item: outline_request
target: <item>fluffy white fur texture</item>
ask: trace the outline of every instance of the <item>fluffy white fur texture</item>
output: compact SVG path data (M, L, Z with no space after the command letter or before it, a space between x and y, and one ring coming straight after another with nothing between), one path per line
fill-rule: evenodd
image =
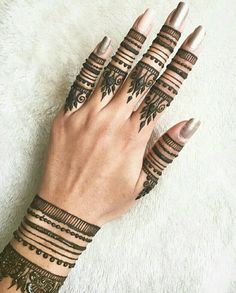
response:
M196 117L202 119L202 126L177 159L168 169L155 190L148 196L138 202L136 207L121 219L106 225L96 237L68 278L61 292L100 293L153 293L236 293L236 137L235 98L236 32L235 28L236 10L235 1L194 0L188 1L190 6L190 16L182 40L200 23L206 27L207 35L203 51L198 62L175 101L162 118L157 127L159 134L180 120ZM90 1L62 0L1 0L0 7L0 167L0 220L1 250L11 237L12 230L16 228L35 192L40 180L51 121L62 103L71 84L83 61L105 34L112 38L114 51L132 24L133 20L148 7L155 8L158 14L155 29L147 43L146 48L163 23L167 15L178 3L174 0L128 0L113 1L105 0Z

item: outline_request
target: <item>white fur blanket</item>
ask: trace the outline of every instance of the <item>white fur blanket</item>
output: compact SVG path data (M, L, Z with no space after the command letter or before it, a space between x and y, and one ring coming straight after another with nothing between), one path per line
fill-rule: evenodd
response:
M207 0L191 0L188 24L182 39L199 24L206 26L207 34L203 52L197 64L180 93L157 127L160 133L180 120L195 117L200 118L203 122L200 129L183 151L178 159L168 168L159 185L150 195L139 201L136 207L121 219L106 225L96 237L88 249L82 256L67 280L61 292L100 293L153 293L236 293L236 137L235 98L236 32L235 28L236 10L235 0L221 1ZM83 61L101 38L106 34L112 38L115 50L136 17L148 7L155 8L158 13L156 24L152 37L158 32L167 15L178 3L174 0L121 0L117 1L101 0L92 1L60 0L1 0L0 5L0 201L0 250L4 246L17 226L39 185L51 121L65 97L70 85ZM146 46L151 43L151 37Z

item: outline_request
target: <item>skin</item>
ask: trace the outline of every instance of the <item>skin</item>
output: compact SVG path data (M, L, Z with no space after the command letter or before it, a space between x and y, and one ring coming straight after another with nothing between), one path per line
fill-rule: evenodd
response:
M90 223L100 226L120 216L137 203L136 198L143 188L143 184L146 179L146 173L142 170L143 160L146 155L146 147L154 127L160 117L159 113L149 125L139 132L140 113L143 103L139 106L138 111L133 112L139 98L145 98L147 91L127 104L127 90L131 84L130 75L126 80L114 93L107 96L101 102L101 88L102 76L98 81L97 86L87 102L65 113L64 108L60 110L53 122L47 156L47 161L43 179L38 194L47 201ZM169 129L168 133L176 142L184 145L189 138L181 136L181 130L187 122L183 121ZM149 35L153 26L154 17L143 31L140 22L143 14L138 17L133 26L136 30L147 36ZM0 283L0 292L16 292L14 287L6 291L10 281L8 277ZM15 247L31 260L33 260L31 252L20 247L15 240L11 240ZM191 36L183 44L183 48L198 56L201 44L192 50L187 41ZM106 60L111 54L111 45L100 57ZM60 268L55 268L53 263L48 269L59 274ZM183 30L185 24L181 24L179 31ZM69 271L64 269L63 274L67 275ZM174 12L167 18L167 23ZM170 151L171 147L165 146Z

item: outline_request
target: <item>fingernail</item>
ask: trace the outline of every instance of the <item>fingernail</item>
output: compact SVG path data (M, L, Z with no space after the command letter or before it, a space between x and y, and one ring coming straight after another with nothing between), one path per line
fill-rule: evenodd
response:
M200 121L194 118L192 118L186 122L180 131L179 136L180 139L184 140L184 141L189 139L197 130L199 127L201 123Z
M205 36L205 30L202 26L198 26L190 36L187 41L186 44L189 48L193 50L197 49L203 40Z
M105 36L101 42L100 42L95 51L95 53L99 55L103 55L107 50L110 45L111 41L111 39L106 36Z
M137 28L139 32L144 33L147 31L154 20L156 13L155 15L155 10L151 9L147 9L144 13L140 20L139 20L137 24Z
M169 21L169 25L177 29L181 28L181 27L185 20L188 14L189 10L188 5L186 3L182 2L180 2L174 12Z

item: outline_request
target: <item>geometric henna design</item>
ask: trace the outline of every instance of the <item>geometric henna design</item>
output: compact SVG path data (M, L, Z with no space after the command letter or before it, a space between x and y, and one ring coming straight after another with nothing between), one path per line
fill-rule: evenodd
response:
M90 238L85 237L70 230L60 226L61 225L57 224L44 216L45 215L41 216L33 212L33 210L29 209L28 208L27 213L31 215L37 219L46 223L50 225L54 228L58 229L63 232L67 233L74 237L86 242L92 242L92 239Z
M154 120L157 114L157 113L161 113L165 108L169 106L173 99L172 97L159 88L155 86L153 86L147 95L144 100L144 105L140 113L140 126L139 131L146 125L147 125L152 121L150 120Z
M72 86L65 103L64 110L66 112L73 109L73 107L77 108L78 105L85 102L89 97L95 85L96 80L100 73L102 69L105 62L106 61L102 58L98 56L93 52L92 52L89 57L83 65L83 66L80 72L77 76Z
M24 239L27 238L32 241L33 239L27 236L19 230L20 232L24 237L24 238L20 236L18 232L16 230L13 234L14 238L19 242L23 244L25 246L29 246L27 247L31 250L36 250L36 252L38 255L42 254L42 253L48 257L52 258L51 261L52 262L56 261L54 260L59 260L59 261L61 260L48 253L39 248L33 244ZM62 254L51 248L46 246L46 245L40 243L35 240L33 241L38 244L39 244L44 247L52 251L53 252L58 254L69 259L76 261L78 259L76 258L72 258L63 254ZM67 263L62 260L61 261L59 264L60 265L63 263ZM41 251L41 253L37 253L37 251Z
M27 229L23 224L22 222L21 225L19 228L19 232L27 238L29 236L24 235L23 231L20 229L22 229L32 235L35 236L40 239L54 246L71 254L77 255L77 256L81 254L81 253L76 252L72 251L69 250L64 248L65 247L60 246L53 242L49 241L49 240L38 235ZM33 238L32 241L35 241L36 242ZM49 247L48 249L50 249Z
M53 232L30 221L25 217L24 218L24 223L28 226L39 232L60 242L69 247L77 250L82 251L86 249L86 247L80 246L54 233Z
M161 32L167 33L167 34L171 36L177 41L178 41L181 36L181 33L173 28L167 25L163 25L162 29L161 27Z
M66 262L50 254L45 252L41 249L38 248L34 245L28 242L23 238L18 235L18 234L14 232L14 239L23 245L23 246L28 247L29 250L34 251L37 255L41 255L42 257L46 259L48 258L50 262L56 262L57 265L62 265L65 267L73 268L76 265L73 263L74 264ZM67 258L69 258L68 256ZM76 260L75 258L74 260Z
M146 89L153 85L170 54L173 52L176 45L181 35L181 33L169 26L164 25L153 41L147 52L143 56L142 61L140 61L134 69L130 76L131 78L131 83L128 92L130 95L128 96L127 103L132 99L134 95L138 95L144 93ZM173 100L169 95L162 91L161 96L162 96L161 100L159 97L155 106L151 104L151 107L147 106L142 112L142 120L140 129L144 126L146 122L148 123L152 120L151 114L155 115L155 109L158 110L160 105L162 108L162 99L168 100L167 105ZM176 93L176 89L172 87L172 91ZM152 75L148 76L149 72L153 73ZM151 94L148 94L150 99ZM163 109L166 107L164 105ZM151 101L154 102L154 100Z
M38 292L43 293L58 293L60 288L63 284L66 278L61 276L56 275L46 270L31 262L24 257L20 254L9 244L8 244L0 254L0 281L7 277L11 277L11 284L9 288L16 287L16 290L20 289L21 292L34 293Z
M152 86L156 80L160 72L155 69L155 68L148 64L141 61L139 61L137 65L135 67L130 75L131 80L130 85L128 92L130 94L127 99L127 103L129 103L135 94L136 97L144 92L144 91Z
M142 169L146 174L146 178L144 182L142 191L141 191L136 199L138 199L143 196L147 194L158 182L159 178L162 174L162 172L167 166L169 164L178 156L178 152L184 147L175 141L166 133L165 133L152 148L147 154L144 159ZM172 148L176 153L169 151L166 146ZM169 156L167 158L166 154Z
M183 49L179 49L177 53L177 55L183 59L184 59L189 62L193 65L195 64L198 59L198 57L192 53Z
M136 55L138 55L143 43L145 42L146 38L144 35L135 30L136 29L131 28L127 35L121 43L116 53L112 58L112 61L108 64L102 75L101 89L102 95L101 101L106 95L114 94L119 86L123 83L134 60Z
M139 131L146 125L148 125L151 121L155 119L157 113L161 113L164 109L170 105L174 98L177 94L180 86L187 77L192 68L193 64L195 64L198 58L193 54L181 48L177 53L165 71L162 75L152 87L144 100L140 114L140 126Z
M175 151L180 152L184 146L180 144L175 141L166 133L162 136L163 141L170 147L175 150Z
M153 166L148 160L144 160L143 165L143 170L146 174L146 179L143 184L143 188L136 199L138 199L144 196L150 192L155 186L158 182L158 177L155 176L150 170L150 168L153 168Z
M167 69L171 70L182 77L184 79L186 79L188 75L186 72L175 66L171 64L170 63L167 67Z
M88 236L93 236L98 232L100 228L96 225L91 224L69 213L64 210L59 208L43 199L38 195L36 195L33 200L30 206L33 209L39 210L47 216L56 221L63 224L76 231Z

